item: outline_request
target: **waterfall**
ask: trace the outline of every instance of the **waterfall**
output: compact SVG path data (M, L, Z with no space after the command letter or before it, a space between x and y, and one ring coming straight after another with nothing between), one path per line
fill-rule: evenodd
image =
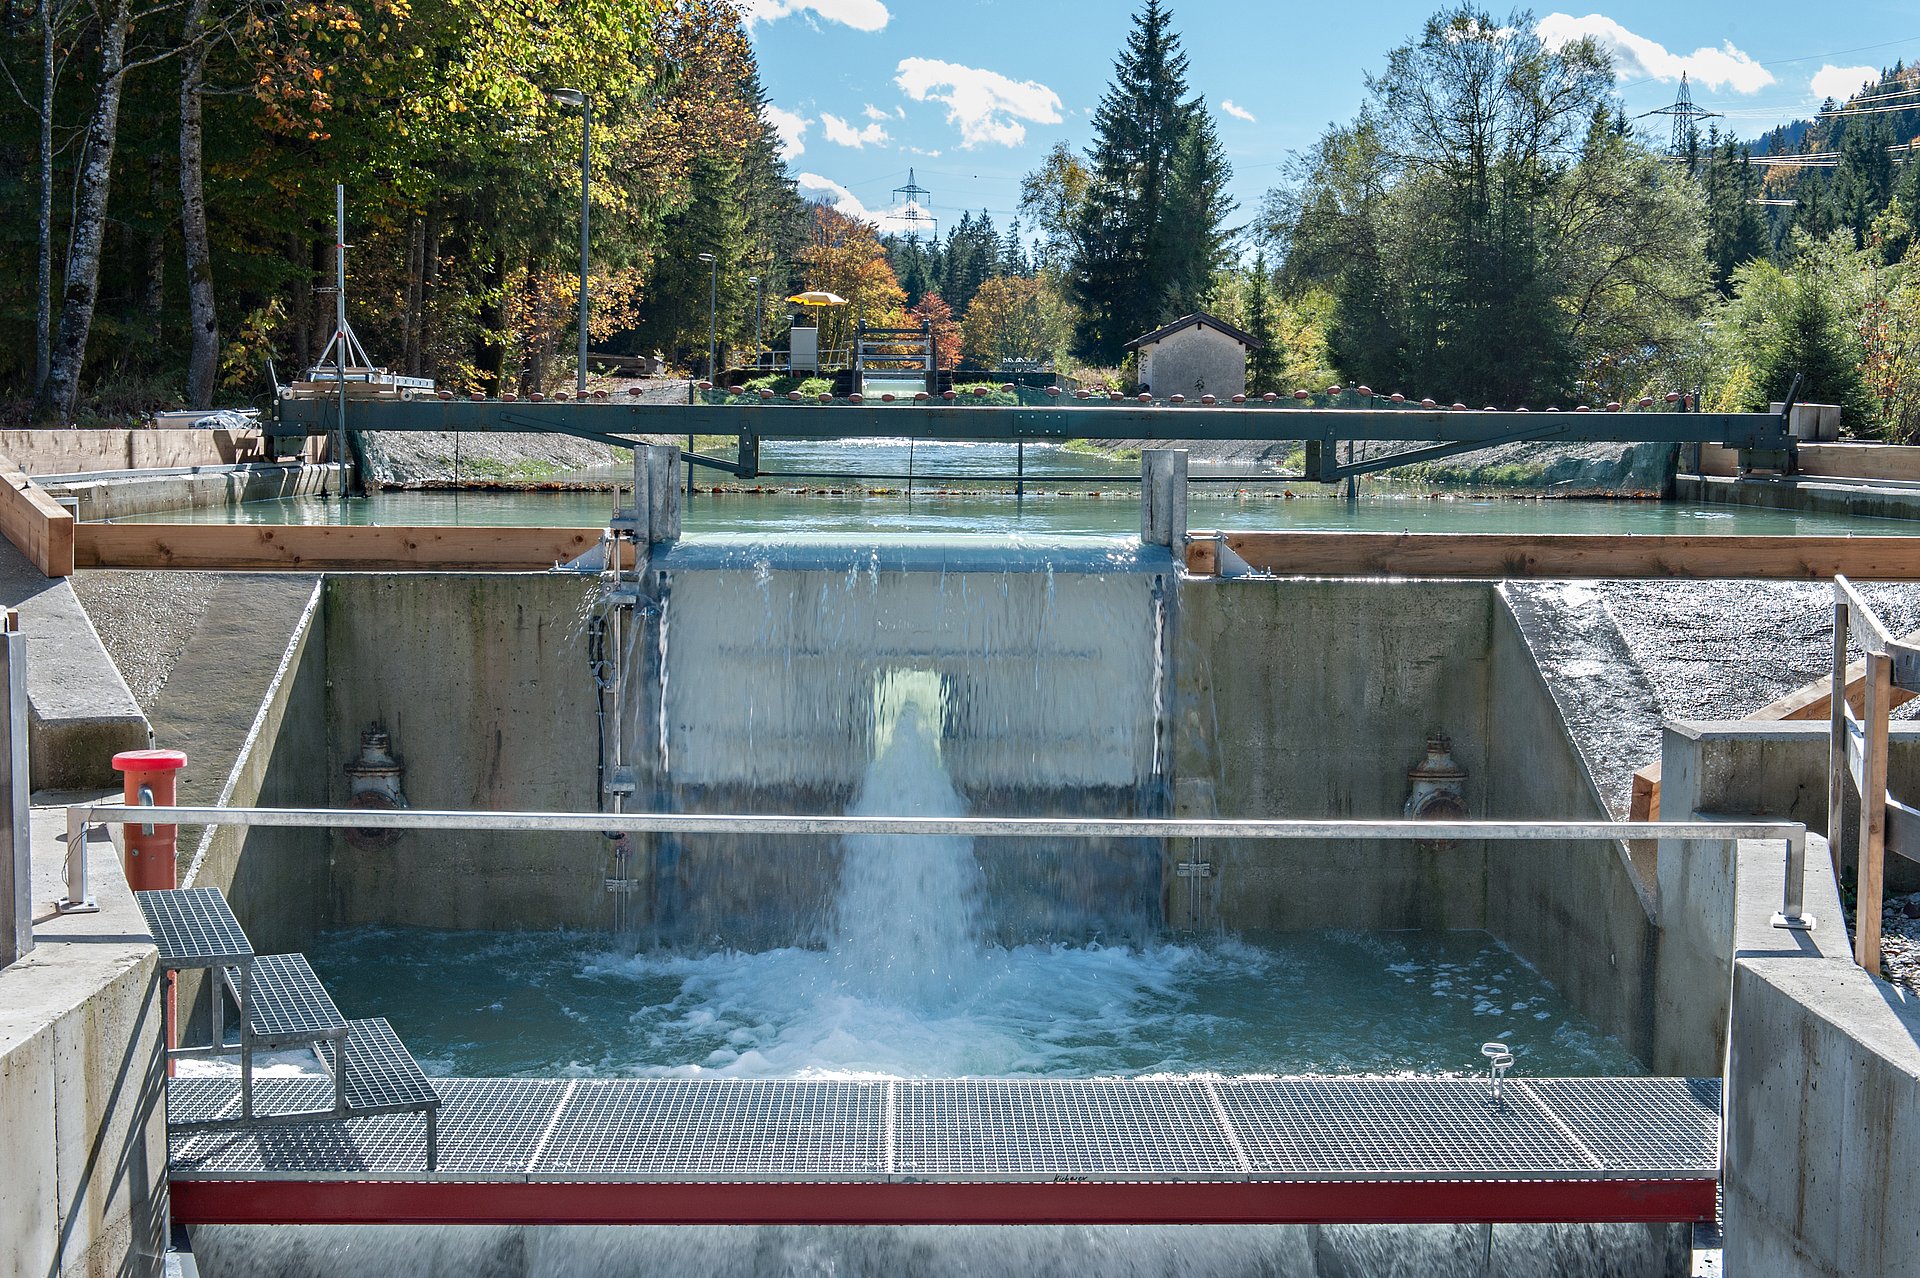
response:
M996 539L976 544L679 543L656 559L652 703L633 706L624 740L637 771L638 805L687 812L893 815L900 803L992 816L1150 816L1166 811L1166 586L1174 567L1165 552L1111 539L1027 547ZM644 929L658 942L685 947L838 946L850 940L851 892L883 868L901 881L872 881L868 912L902 914L903 893L958 894L972 943L1143 941L1161 927L1162 847L1152 839L986 840L978 848L922 847L909 841L705 836L654 840ZM903 937L898 963L874 969L929 997L948 978L927 965L959 956L958 938ZM843 876L842 860L867 868Z
M834 916L833 954L846 984L865 996L918 1007L941 1006L972 990L981 955L979 924L983 879L968 836L854 836L845 839ZM954 817L966 815L967 808L947 773L921 707L910 701L900 710L881 749L865 771L852 815Z

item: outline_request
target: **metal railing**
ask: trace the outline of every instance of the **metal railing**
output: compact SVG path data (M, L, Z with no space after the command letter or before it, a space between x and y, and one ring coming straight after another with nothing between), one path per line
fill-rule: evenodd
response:
M1086 838L1126 837L1249 840L1499 841L1514 842L1670 839L1721 842L1744 840L1781 841L1785 846L1781 910L1774 917L1775 926L1809 931L1815 922L1803 909L1807 826L1787 821L1706 820L1661 822L1578 821L1142 818L901 817L343 809L194 806L151 807L102 802L68 807L69 828L83 833L88 825L142 823L294 828L603 833L928 836Z
M1920 694L1920 647L1895 638L1844 575L1834 578L1834 619L1829 721L1828 831L1836 878L1840 872L1845 801L1850 788L1859 802L1856 848L1855 960L1869 972L1879 974L1885 857L1889 851L1920 862L1920 810L1892 797L1887 790L1890 719L1895 689ZM1847 653L1850 636L1857 629L1864 652L1860 712L1857 716L1848 698L1849 668Z

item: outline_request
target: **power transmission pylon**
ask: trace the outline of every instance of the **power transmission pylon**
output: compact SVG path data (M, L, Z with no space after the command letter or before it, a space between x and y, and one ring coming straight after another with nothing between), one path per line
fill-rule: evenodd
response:
M1685 157L1692 151L1698 134L1698 124L1706 119L1722 118L1722 113L1712 111L1693 103L1687 73L1683 72L1675 101L1668 106L1647 112L1636 118L1644 119L1653 116L1668 116L1672 119L1670 153L1673 157Z
M917 246L920 242L923 227L930 242L937 232L937 220L926 211L926 198L932 192L918 186L914 170L910 167L908 184L892 191L894 207L890 218L905 227L904 238Z

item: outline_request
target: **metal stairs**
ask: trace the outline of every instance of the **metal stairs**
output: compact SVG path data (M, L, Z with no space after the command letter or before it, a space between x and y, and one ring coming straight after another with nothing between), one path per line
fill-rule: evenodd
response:
M436 1168L438 1093L385 1019L346 1020L303 954L257 955L223 895L212 887L136 892L164 971L205 970L213 974L208 986L210 1042L169 1048L168 1060L217 1058L238 1050L238 1074L176 1078L168 1068L168 1122L173 1131L243 1129L410 1113L424 1116L427 1170ZM326 1069L325 1075L255 1078L253 1057L257 1051L309 1046ZM179 1012L168 999L168 1042L179 1041ZM236 1013L237 1043L227 1035L228 1002Z

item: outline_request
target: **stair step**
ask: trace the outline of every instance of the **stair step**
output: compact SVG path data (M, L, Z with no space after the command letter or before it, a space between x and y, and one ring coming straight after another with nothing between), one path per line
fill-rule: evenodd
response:
M157 948L162 966L171 969L206 967L239 962L253 958L253 948L221 892L213 887L142 891L135 894Z
M333 1080L323 1075L259 1077L254 1078L253 1124L262 1125L436 1110L441 1098L384 1018L348 1021L346 1100L344 1112L333 1110ZM174 1128L211 1124L242 1126L238 1074L175 1078L168 1083L168 1118ZM321 1054L331 1064L334 1043L322 1043Z
M256 1046L280 1046L312 1039L343 1037L348 1024L302 953L257 956L252 965L247 999L249 1028ZM237 1001L239 980L236 969L223 969L223 979Z
M347 1068L345 1089L349 1108L357 1113L393 1112L437 1107L441 1098L384 1017L350 1021L345 1046ZM331 1057L332 1044L322 1046L322 1055Z

